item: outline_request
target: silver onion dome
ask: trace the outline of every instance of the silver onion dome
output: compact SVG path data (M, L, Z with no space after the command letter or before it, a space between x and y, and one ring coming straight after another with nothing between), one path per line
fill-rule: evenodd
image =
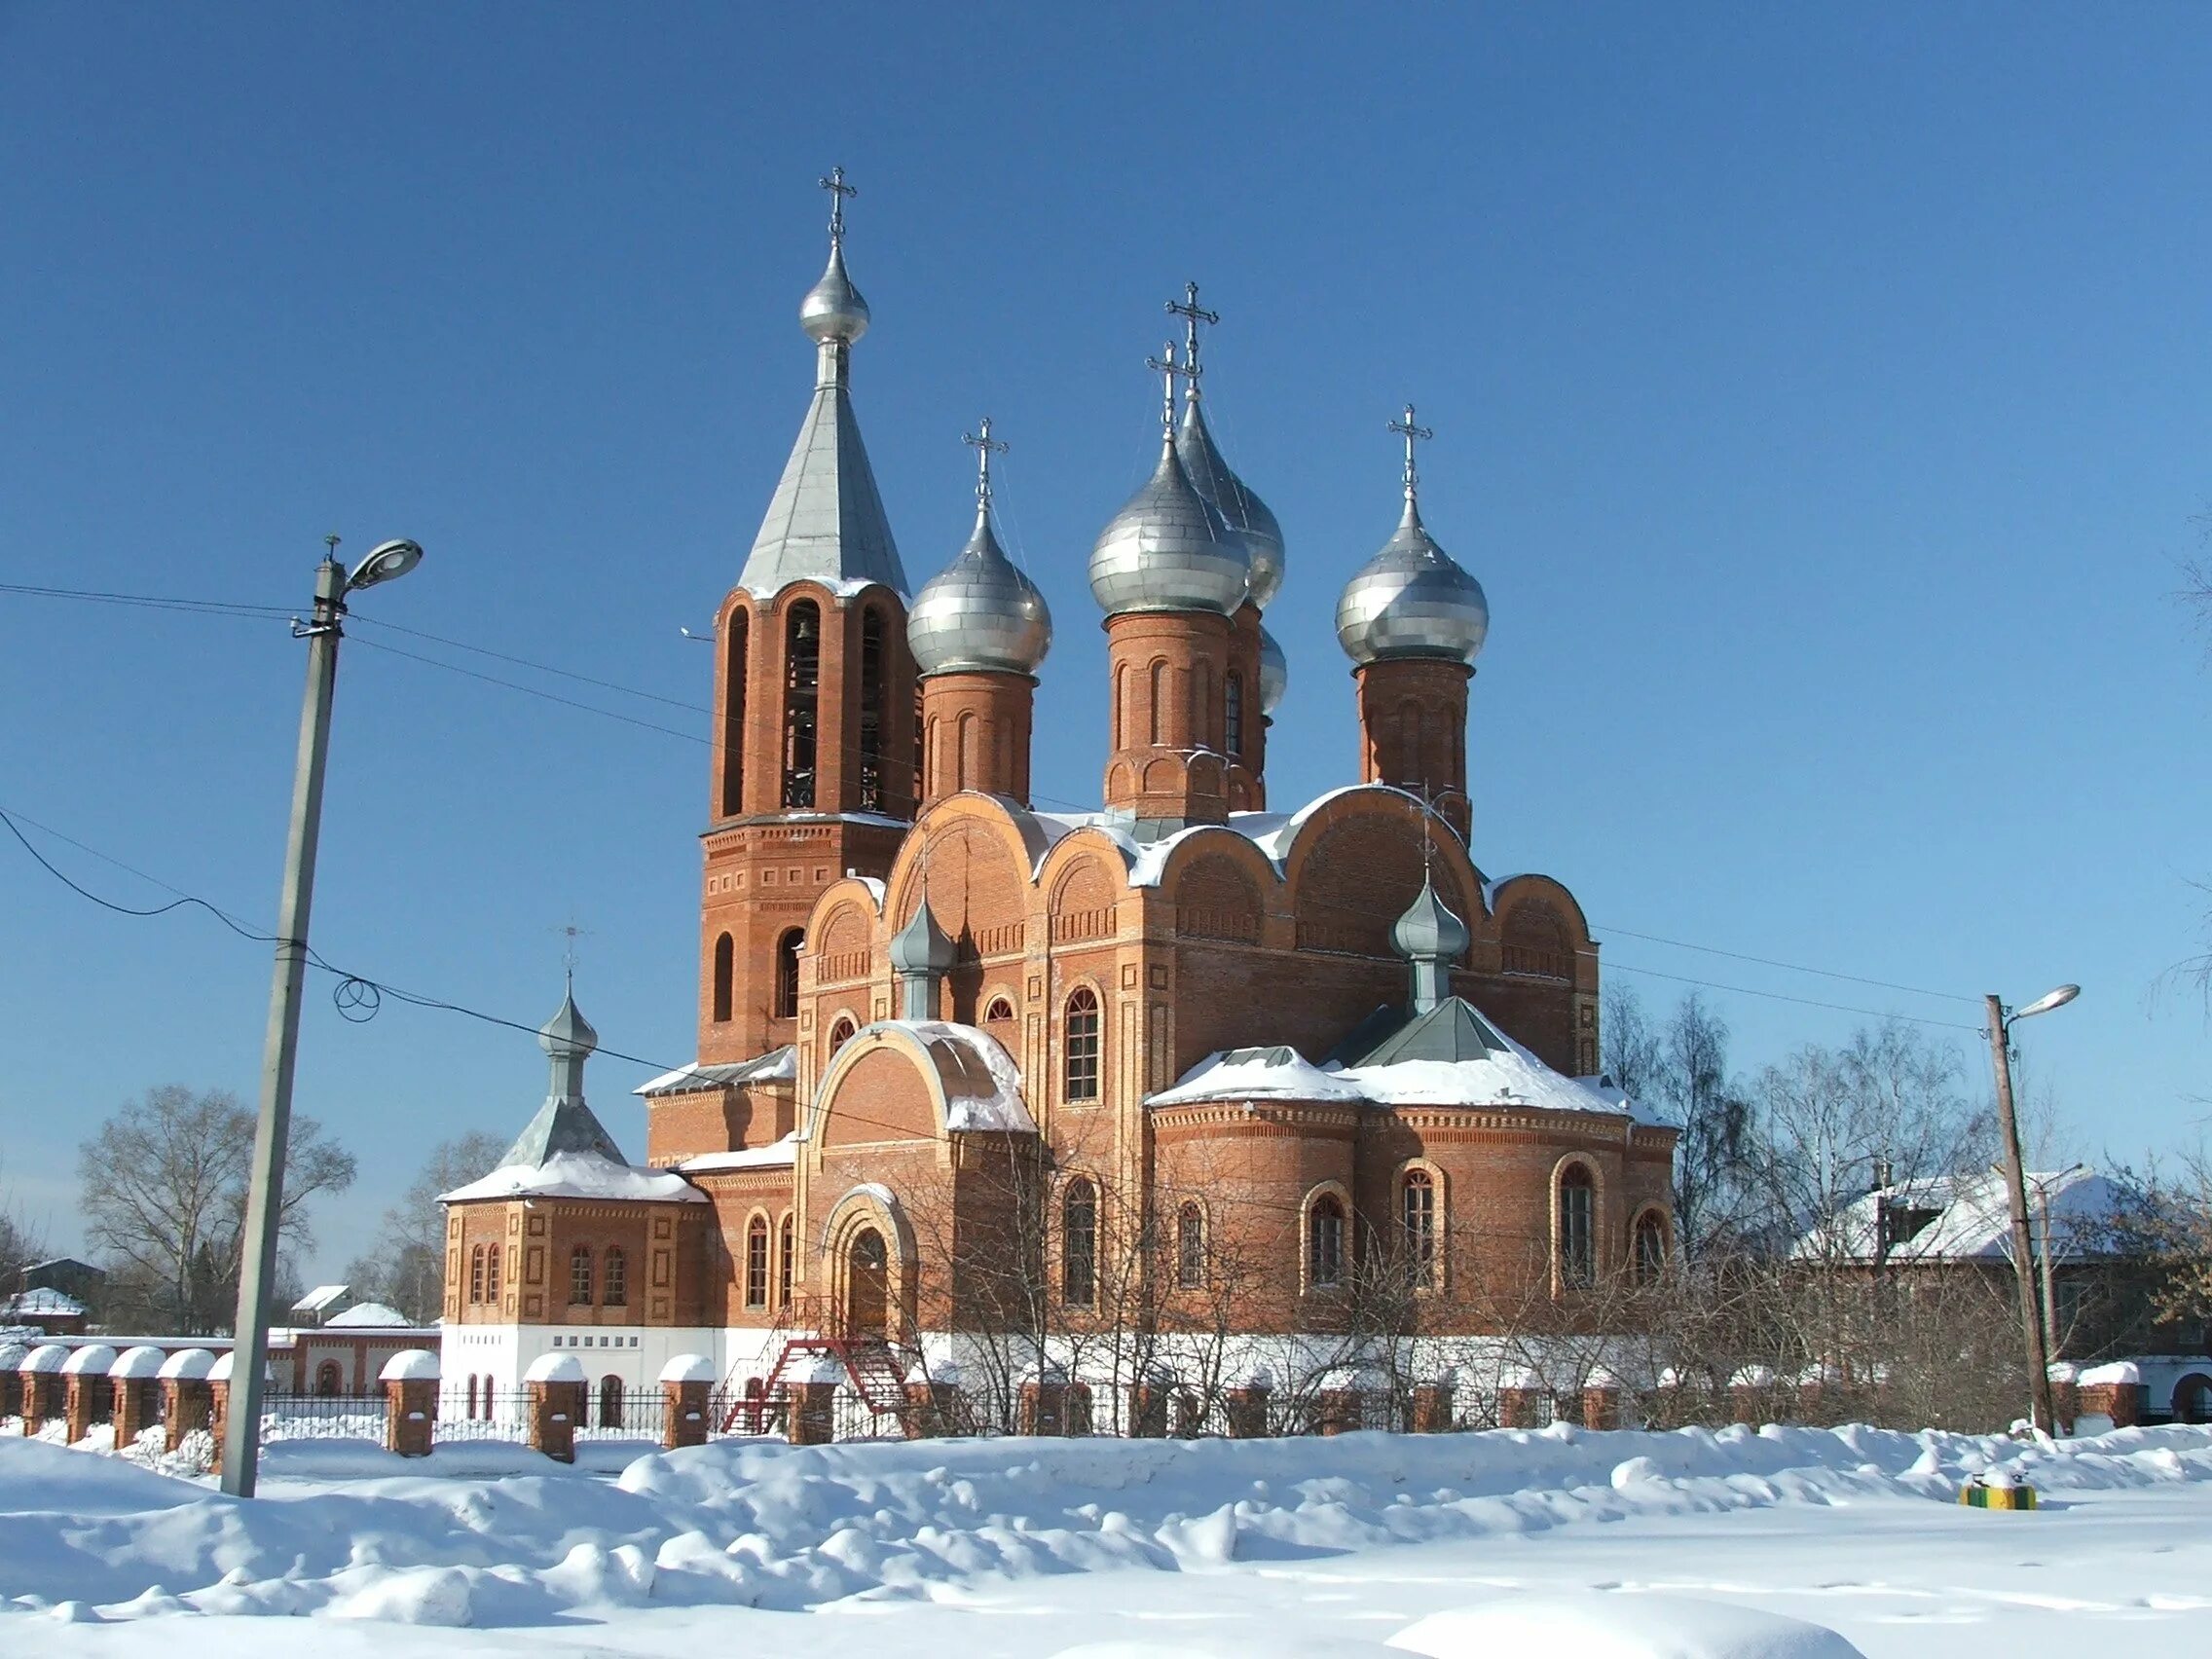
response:
M1154 473L1101 532L1089 559L1088 573L1093 595L1109 615L1137 611L1202 610L1232 615L1248 596L1250 565L1245 542L1196 489L1172 442L1166 442Z
M1229 467L1212 436L1198 397L1188 396L1176 438L1176 450L1196 489L1245 542L1250 566L1249 598L1264 609L1280 590L1284 572L1284 545L1279 524L1272 509Z
M1471 933L1465 923L1443 903L1425 873L1422 891L1392 927L1392 945L1400 956L1411 961L1456 961L1462 957L1471 943Z
M888 953L894 973L903 977L941 975L952 968L957 958L957 946L937 922L928 902L925 890L912 918L891 940Z
M907 638L919 671L924 675L957 671L983 671L1033 674L1048 654L1052 639L1050 609L1036 584L1011 562L998 543L987 504L980 506L973 533L953 562L922 587L908 615Z
M841 237L833 236L829 262L824 274L802 300L800 315L803 330L818 343L853 343L865 333L870 320L868 306L847 274L842 255Z
M565 996L562 1006L538 1033L539 1047L554 1059L586 1057L597 1050L598 1034L581 1014L574 1001L571 987Z
M1287 688L1287 660L1280 645L1264 626L1260 629L1259 681L1262 713L1272 715L1280 702Z
M1490 614L1481 584L1446 553L1425 531L1415 502L1409 498L1400 525L1388 542L1346 584L1337 605L1336 625L1341 646L1355 663L1363 665L1384 657L1417 656L1445 657L1471 664L1485 643Z

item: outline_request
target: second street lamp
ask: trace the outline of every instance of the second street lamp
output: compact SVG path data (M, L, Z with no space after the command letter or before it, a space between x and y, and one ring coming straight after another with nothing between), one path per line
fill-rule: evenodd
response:
M312 619L294 623L294 635L309 642L309 665L297 753L294 793L276 948L276 962L242 1250L228 1412L221 1453L221 1490L236 1496L252 1496L256 1482L271 1297L277 1267L282 1193L307 945L339 642L348 594L407 574L424 557L420 544L404 539L380 543L349 575L335 558L336 536L318 570Z
M2004 1170L2008 1191L2011 1251L2015 1267L2022 1333L2029 1375L2032 1416L2036 1428L2046 1435L2054 1432L2055 1420L2043 1319L2041 1315L2029 1218L2025 1175L2014 1103L2009 1058L2009 1026L2013 1021L2046 1013L2072 1002L2080 993L2079 985L2067 984L2052 990L2018 1011L2008 1014L1999 996L1988 995L1986 1005L1995 1077Z

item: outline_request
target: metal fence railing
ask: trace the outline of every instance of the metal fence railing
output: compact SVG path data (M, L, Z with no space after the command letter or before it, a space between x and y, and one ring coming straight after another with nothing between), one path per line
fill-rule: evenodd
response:
M385 1439L387 1411L385 1401L337 1395L268 1394L263 1397L262 1433L263 1442L318 1439L357 1439L380 1443Z
M587 1396L584 1417L577 1428L577 1439L661 1441L667 1422L666 1393L658 1387L631 1389L601 1389L592 1390Z

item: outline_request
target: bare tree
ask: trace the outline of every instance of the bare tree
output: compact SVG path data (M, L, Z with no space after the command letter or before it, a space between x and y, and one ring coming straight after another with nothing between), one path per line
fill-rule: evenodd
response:
M480 1178L497 1167L507 1143L484 1131L471 1131L436 1144L401 1198L385 1212L379 1234L369 1253L348 1265L347 1279L355 1296L386 1303L421 1324L438 1317L442 1304L445 1258L445 1217L439 1195Z
M0 1297L12 1295L20 1289L23 1271L44 1256L44 1240L33 1227L18 1215L12 1194L0 1189Z
M1680 1127L1676 1167L1677 1228L1681 1249L1692 1261L1723 1245L1746 1225L1755 1149L1751 1105L1728 1072L1729 1028L1695 990L1686 995L1663 1024L1652 1023L1633 990L1616 984L1606 989L1604 1027L1604 1070L1630 1096L1661 1111Z
M144 1303L142 1313L191 1335L227 1329L237 1305L255 1115L226 1090L197 1093L180 1085L158 1087L119 1109L80 1150L80 1175L87 1237L118 1272L125 1297L134 1290ZM313 1119L294 1118L287 1152L279 1235L283 1248L294 1253L313 1244L307 1212L311 1199L348 1188L354 1176L354 1158L325 1136Z

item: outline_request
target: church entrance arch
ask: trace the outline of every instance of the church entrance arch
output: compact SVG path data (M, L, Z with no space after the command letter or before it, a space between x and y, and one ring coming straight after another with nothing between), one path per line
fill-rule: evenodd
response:
M856 1231L848 1246L844 1304L848 1336L856 1339L881 1341L890 1335L889 1256L883 1234L871 1225Z

